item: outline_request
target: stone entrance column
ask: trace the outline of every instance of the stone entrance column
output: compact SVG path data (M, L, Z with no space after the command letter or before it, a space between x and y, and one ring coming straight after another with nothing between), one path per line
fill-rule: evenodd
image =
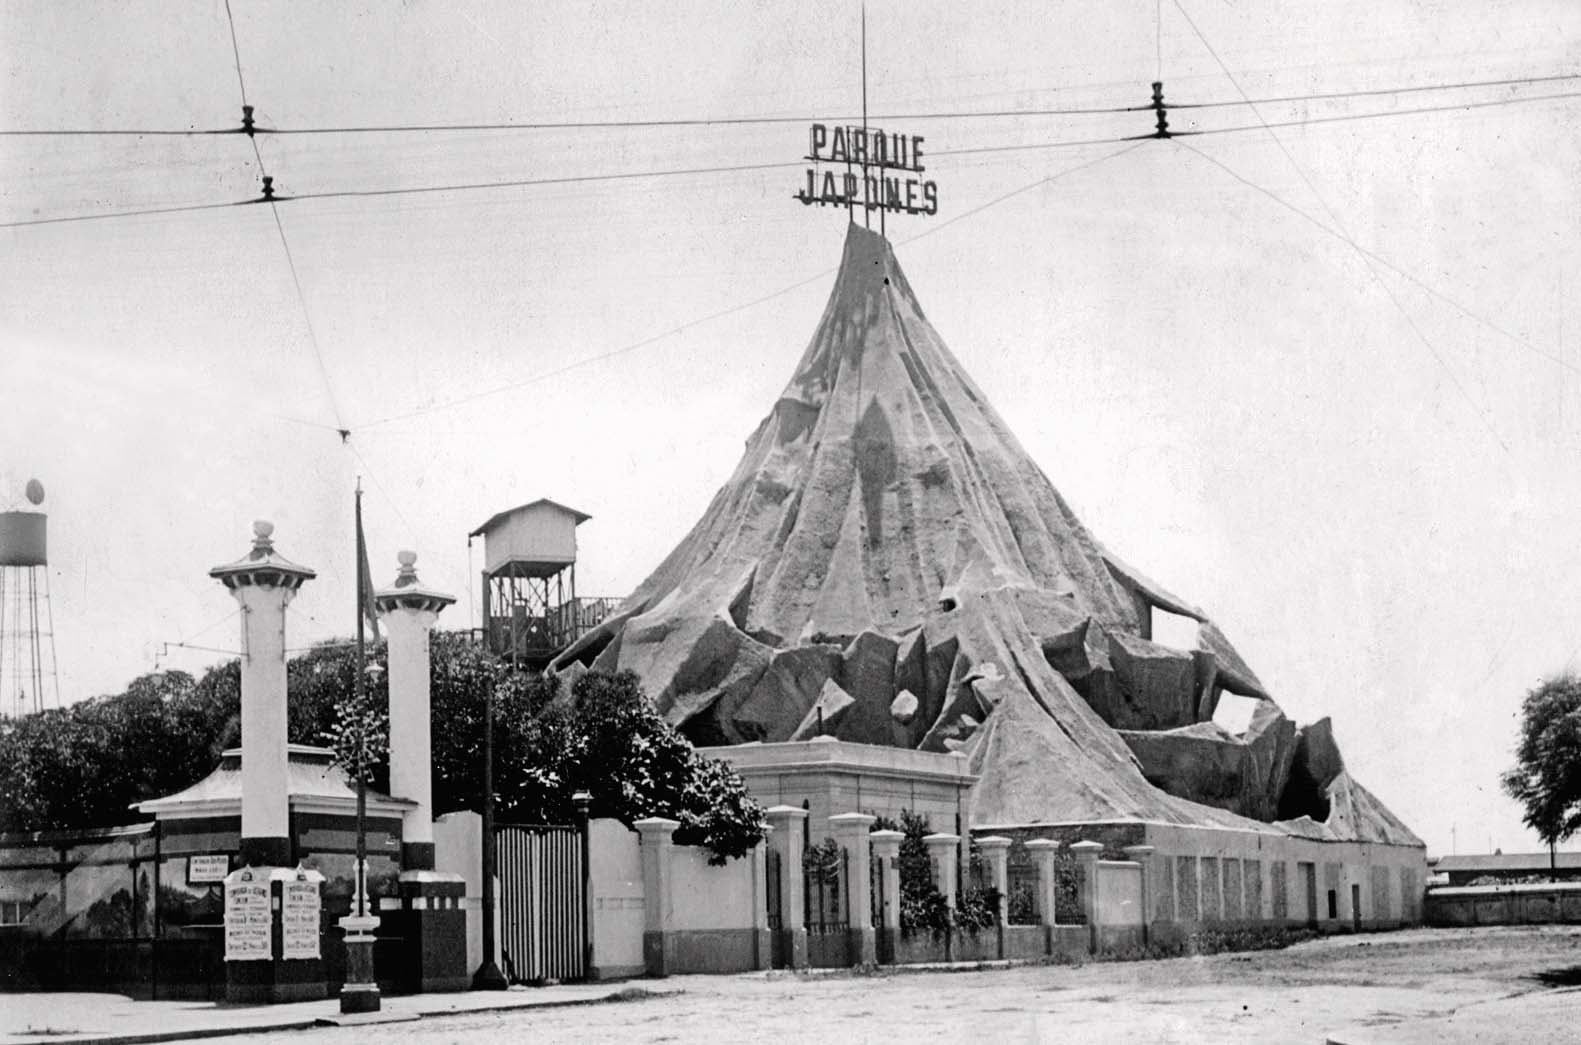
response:
M317 576L313 570L291 562L273 550L271 522L255 521L253 546L244 558L209 570L209 575L223 583L238 603L241 617L241 803L239 869L226 880L226 998L230 1002L251 1003L309 1000L328 996L321 954L311 936L286 942L282 919L283 884L295 862L290 828L287 724L286 609L303 583ZM293 907L313 906L321 879L303 873L292 892ZM268 941L256 932L268 921Z
M416 553L402 550L398 555L399 572L392 586L374 593L374 605L387 634L390 788L392 795L416 803L403 814L397 933L402 941L402 958L399 976L403 989L414 992L465 990L470 986L466 956L465 882L460 875L436 873L433 835L430 679L431 675L430 635L439 615L455 597L422 587L415 571Z
M241 608L241 759L242 797L240 862L245 866L291 867L293 846L289 834L286 644L286 609L303 583L317 576L313 570L287 561L273 549L273 523L255 521L253 548L241 560L211 569L208 574L225 585Z
M430 682L431 675L430 634L442 610L455 601L455 597L421 587L415 569L416 553L404 550L398 554L399 572L393 585L374 594L375 607L387 634L389 702L389 763L391 795L417 803L403 815L401 865L407 871L433 870L435 863L432 816L432 785Z

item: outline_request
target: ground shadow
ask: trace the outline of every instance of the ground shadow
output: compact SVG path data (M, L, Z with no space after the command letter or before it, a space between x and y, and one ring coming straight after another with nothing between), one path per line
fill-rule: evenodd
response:
M1529 978L1545 986L1553 988L1581 986L1581 965L1570 965L1550 968L1531 974Z

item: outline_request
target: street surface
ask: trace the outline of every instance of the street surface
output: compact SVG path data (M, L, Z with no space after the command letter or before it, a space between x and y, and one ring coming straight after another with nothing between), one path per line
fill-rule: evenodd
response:
M1581 1018L1581 927L1417 931L1316 940L1287 950L1156 961L945 972L888 973L871 976L799 976L780 973L725 977L680 977L663 981L683 994L598 1005L438 1018L374 1027L328 1029L217 1039L241 1045L350 1045L377 1037L382 1045L422 1042L492 1043L541 1042L911 1042L934 1041L1321 1042L1331 1035L1347 1044L1440 1041L1576 1041ZM629 994L640 995L642 981L633 981Z

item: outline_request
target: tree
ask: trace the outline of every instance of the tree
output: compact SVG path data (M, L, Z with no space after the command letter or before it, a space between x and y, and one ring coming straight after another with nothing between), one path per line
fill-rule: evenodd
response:
M591 816L617 818L628 825L654 815L679 821L675 842L709 847L715 863L746 854L763 836L763 814L738 775L723 763L700 756L688 741L659 715L643 693L637 676L629 671L613 675L589 671L568 688L546 676L508 675L496 682L496 758L497 818L506 822L566 823L574 816L573 794L583 790L592 795ZM436 759L435 806L439 812L447 808L476 808L482 793L470 770L463 780L442 780Z
M493 686L496 699L496 790L501 821L570 823L576 813L572 796L581 789L593 794L592 814L632 822L644 816L678 819L677 843L707 845L719 861L746 853L763 836L763 817L738 776L724 764L704 758L652 708L635 675L588 673L569 688L554 678L517 673L461 635L438 632L431 639L435 812L481 808L484 695ZM213 771L223 750L239 743L240 673L238 661L210 668L198 681L183 672L158 673L137 678L125 692L15 719L0 718L0 830L48 830L113 826L141 819L130 804L183 790ZM380 743L388 705L387 672L370 674L366 708L354 708L355 647L338 641L315 647L288 663L288 736L291 742L334 746L341 765L353 765L355 740L365 724L376 745L368 778L374 790L388 790L388 754ZM384 668L387 654L383 642L367 646L367 664Z
M1503 774L1501 781L1506 792L1524 807L1523 821L1551 846L1563 841L1581 829L1581 676L1570 673L1543 682L1527 694L1523 704L1520 738L1516 750L1516 765Z

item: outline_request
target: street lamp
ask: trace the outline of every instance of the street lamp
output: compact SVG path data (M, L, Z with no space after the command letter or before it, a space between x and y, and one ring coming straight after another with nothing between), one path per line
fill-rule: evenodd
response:
M356 859L352 913L339 921L346 934L346 974L340 998L341 1013L362 1013L380 1011L381 1001L373 961L374 931L379 926L379 918L368 911L366 852L366 808L369 717L368 692L375 687L384 669L379 664L366 664L362 635L362 621L359 617L358 626L357 668L354 699L356 709Z
M493 774L494 752L495 681L492 676L484 681L484 744L482 838L482 923L483 959L473 978L472 987L476 990L506 990L509 984L495 961L495 893L496 841L494 827L494 813L495 799Z

